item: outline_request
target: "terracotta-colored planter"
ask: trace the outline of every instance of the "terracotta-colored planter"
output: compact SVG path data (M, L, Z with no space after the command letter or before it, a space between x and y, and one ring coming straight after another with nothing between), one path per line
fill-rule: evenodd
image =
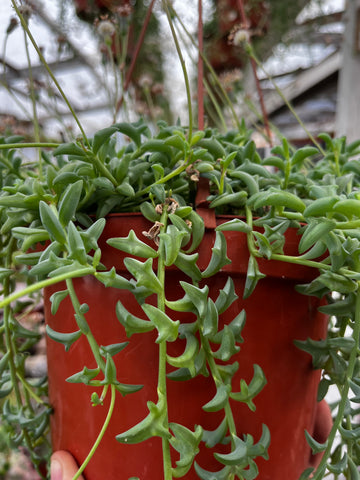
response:
M256 412L251 412L244 404L234 403L238 435L249 433L258 441L263 422L270 428L272 438L269 450L269 460L258 459L259 480L296 480L310 463L310 449L304 437L304 430L314 433L317 407L316 396L320 373L312 369L311 357L294 346L294 339L321 339L326 337L327 319L317 312L317 299L298 294L294 289L296 284L308 282L313 272L305 268L274 261L260 261L260 270L268 276L260 281L251 297L244 301L242 297L248 261L246 235L236 232L226 232L228 243L228 256L233 262L208 281L211 296L217 298L218 290L224 287L227 277L231 274L239 298L222 317L223 322L231 321L244 307L247 313L247 321L243 331L244 342L236 359L241 366L235 375L233 390L238 392L240 379L252 380L254 362L263 368L268 383L255 400ZM126 480L134 476L142 480L162 480L161 438L155 438L136 445L122 445L113 438L143 419L148 413L146 402L150 400L156 402L158 347L154 342L157 334L151 333L132 336L128 347L114 357L117 365L119 380L125 383L145 384L141 391L124 397L118 396L113 420L100 446L85 471L86 479ZM52 418L52 442L55 450L64 449L71 452L79 463L83 461L97 436L106 415L108 405L91 407L90 396L95 389L65 382L66 378L86 367L95 367L86 342L81 337L66 354L63 346L51 340L48 341L49 392L54 411ZM86 317L98 342L104 345L127 340L124 330L114 313L116 303L120 299L127 309L140 317L145 315L129 293L105 287L91 277L74 280L79 300L91 306ZM200 376L187 382L168 381L169 413L170 421L181 423L192 429L198 423L208 430L214 430L223 418L223 412L207 413L200 408L214 396L215 391L211 379ZM102 261L109 267L114 266L124 276L123 253L105 245L106 237L127 236L129 228L134 229L139 236L151 226L140 214L120 214L109 217L101 242L103 253ZM58 288L52 287L45 290L45 308L46 320L53 329L68 333L77 329L68 298L63 301L56 316L51 316L48 298ZM169 268L166 282L168 299L175 299L183 296L179 280L190 280L174 268ZM199 252L198 266L205 269L210 257L215 235L214 230L208 229ZM206 470L215 471L221 468L214 458L211 451L201 444L201 451L195 460ZM288 239L287 254L297 254L297 240L295 232L291 232ZM171 355L180 354L184 348L183 340L168 345ZM194 480L198 478L192 468L184 478ZM190 321L187 315L175 314L181 321ZM225 222L229 217L219 217L216 222Z

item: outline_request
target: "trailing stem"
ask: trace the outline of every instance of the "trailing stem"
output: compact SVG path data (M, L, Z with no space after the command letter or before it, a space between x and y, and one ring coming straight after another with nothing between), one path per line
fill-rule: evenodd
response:
M204 64L209 71L214 81L218 87L225 100L225 102L230 110L235 124L238 129L241 130L241 125L239 121L238 116L235 111L233 104L230 99L225 89L221 83L218 76L215 71L212 67L210 63L202 52L199 52L200 55ZM172 9L177 20L181 26L185 33L191 41L194 46L196 46L196 43L192 36L185 26L176 12Z
M157 388L159 400L163 397L166 410L165 418L166 418L164 428L169 429L168 421L167 398L166 368L167 362L167 342L165 340L160 342L159 347L159 359L158 382ZM158 295L157 306L160 311L165 312L165 261L163 253L164 249L160 239L157 276L162 288L162 292ZM167 438L162 437L163 462L164 476L164 480L172 480L172 468L169 442ZM167 217L167 212L165 211L161 218L161 222L163 225L162 230L166 229Z
M167 0L163 0L163 7L167 17L169 25L173 38L177 53L181 66L183 73L184 78L187 97L188 114L189 124L188 126L189 130L188 138L189 144L192 138L193 126L192 98L191 97L190 82L184 58L182 54L181 48L179 43L173 23L169 9Z
M29 295L44 288L58 283L65 280L79 276L83 276L94 273L94 267L89 267L80 270L77 272L71 272L51 278L37 282L21 290L8 295L4 299L0 301L0 308L4 308L12 302Z
M99 347L93 335L82 311L80 302L78 298L71 278L66 280L66 284L71 300L74 309L76 322L83 335L85 335L93 354L99 368L103 371L105 370L105 363L99 351Z
M12 4L17 15L20 20L22 26L37 53L41 62L44 66L50 77L54 83L63 99L68 107L72 115L80 130L85 142L89 145L89 141L88 140L85 132L72 106L63 90L49 66L35 40L25 20L20 11L16 1L15 0L11 0Z
M344 413L348 403L348 397L350 386L350 381L353 376L359 350L360 328L360 282L358 282L358 287L356 300L355 317L354 327L352 337L354 341L354 345L351 351L348 365L346 381L343 387L337 413L330 433L327 442L327 446L325 450L321 461L317 469L312 478L314 480L321 480L328 460L331 454L334 441L339 428L344 417Z
M116 394L116 389L114 385L111 385L111 397L109 409L105 420L101 430L88 455L79 469L75 475L72 480L78 479L83 472L93 456L99 445L107 429L111 419L114 409Z

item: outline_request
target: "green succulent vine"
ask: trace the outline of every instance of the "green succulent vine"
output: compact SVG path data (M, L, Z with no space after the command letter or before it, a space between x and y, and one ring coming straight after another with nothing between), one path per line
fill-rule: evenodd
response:
M148 414L141 422L116 437L119 442L136 443L155 435L163 440L164 480L185 476L193 464L200 479L254 479L257 475L256 457L266 457L271 433L265 425L260 439L240 435L236 430L232 412L232 403L241 402L255 410L256 396L267 382L260 365L254 365L254 375L249 384L242 380L240 391L233 390L232 378L239 365L230 361L242 346L241 332L246 320L246 311L239 312L229 324L219 328L219 317L239 295L250 296L263 276L257 260L261 258L304 265L315 269L319 273L312 282L298 287L303 294L327 298L327 303L319 309L332 317L327 340L297 342L298 347L312 355L314 366L323 370L318 399L324 398L330 386L335 385L340 393L333 429L327 441L321 445L307 433L307 439L314 453L325 452L318 471L306 470L302 477L320 479L328 472L354 479L360 459L360 433L355 421L360 400L359 340L360 328L359 302L360 258L359 142L346 145L345 140L321 136L325 150L324 156L315 146L294 150L285 139L267 158L261 158L246 128L224 134L212 129L194 132L189 141L186 128L159 123L157 133L152 135L145 124L140 121L132 124L119 123L99 131L86 145L80 141L54 146L45 145L42 152L44 175L39 178L36 166L26 160L24 152L28 146L18 137L0 139L0 168L1 266L2 294L0 395L3 399L2 414L12 446L27 446L40 471L46 457L48 421L51 409L46 400L46 380L31 384L24 375L27 351L39 338L38 333L23 328L19 316L24 307L23 297L30 298L42 288L65 281L66 287L52 295L52 313L56 312L63 299L69 295L74 308L77 330L63 334L47 327L47 334L68 349L83 336L87 338L98 367L75 372L67 381L103 387L102 395L92 394L93 405L101 405L106 395L112 398L107 418L90 454L78 474L83 471L111 419L115 391L125 395L137 392L142 386L119 383L113 356L126 350L127 342L99 347L86 320L88 305L80 303L73 285L73 278L91 275L105 285L129 291L140 304L146 319L138 318L119 301L115 312L128 335L156 330L159 355L158 399L148 403ZM206 431L199 424L193 431L168 419L166 383L174 379L185 381L198 375L211 375L217 394L202 408L209 412L223 411L223 420L215 431ZM107 243L128 255L124 263L132 280L119 275L115 269L104 269L98 244L109 212L139 211L155 225L147 234L153 243L146 243L131 230L126 238L111 238ZM235 292L231 277L213 299L201 281L216 274L229 262L225 234L227 230L241 231L247 236L249 251L248 272L244 292ZM197 265L198 253L205 231L203 220L194 208L198 178L206 178L209 183L208 207L219 213L232 213L237 217L218 226L210 260L203 271ZM195 461L200 441L214 447L226 439L231 443L231 452L214 454L220 465L218 472L210 472ZM165 286L167 270L173 264L190 279L181 282L182 296L177 300L167 300ZM285 232L290 228L296 228L301 236L298 256L284 254ZM194 321L185 324L171 318L170 311L190 312ZM167 346L178 339L184 342L183 353L175 357L169 354ZM178 451L179 459L174 467L171 459L171 449ZM152 306L145 301L151 295L156 295L157 302ZM20 291L15 288L20 278L25 287ZM340 435L340 444L334 443L335 435ZM168 364L174 369L167 374Z

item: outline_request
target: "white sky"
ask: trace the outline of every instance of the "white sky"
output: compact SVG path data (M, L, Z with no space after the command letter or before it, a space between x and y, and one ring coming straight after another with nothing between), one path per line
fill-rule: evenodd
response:
M95 105L106 105L109 99L106 89L100 85L88 68L81 66L80 68L64 70L56 76L74 106L89 107ZM98 52L98 44L89 25L79 20L69 7L67 17L63 20L62 25L66 30L70 40L74 43L91 62L97 65L96 71L104 83L110 82L112 88L113 77L101 64ZM265 65L272 72L278 72L282 65L286 65L287 69L310 66L310 62L317 63L325 55L331 53L331 46L325 49L315 45L311 50L303 45L296 45L288 49L280 46L275 52L277 56ZM174 110L179 113L181 120L186 122L186 98L184 92L184 84L182 72L171 41L164 38L163 43L167 48L166 62L167 66L166 87L171 90L171 97L173 102ZM51 31L41 20L35 18L30 20L30 28L40 47L44 47L44 54L48 62L64 59L66 55L58 56L56 37ZM6 60L16 68L23 68L27 65L23 31L18 27L7 39L5 56ZM80 115L86 129L90 133L111 123L113 118L108 110L104 109ZM190 0L174 0L174 8L180 11L185 24L193 31L197 28L197 3ZM0 56L4 57L4 42L5 34L10 18L14 13L10 0L0 0ZM5 89L0 87L0 113L6 112L14 114L21 118L26 118L23 111ZM36 0L46 8L46 13L58 22L59 18L59 0ZM340 11L344 5L344 0L328 0L322 1L321 12ZM319 8L319 0L314 0L311 7L305 9L298 19L299 23L318 14ZM32 64L36 66L40 63L36 53L30 44L29 50ZM29 95L21 95L17 98L28 110L31 118L31 104L25 100ZM26 94L26 82L20 81L16 84ZM49 129L60 129L52 122L47 122ZM191 62L187 57L187 67L191 70ZM71 7L71 0L62 0ZM45 110L40 110L41 117L46 114ZM66 122L70 122L70 117L64 116ZM205 11L208 6L205 2Z

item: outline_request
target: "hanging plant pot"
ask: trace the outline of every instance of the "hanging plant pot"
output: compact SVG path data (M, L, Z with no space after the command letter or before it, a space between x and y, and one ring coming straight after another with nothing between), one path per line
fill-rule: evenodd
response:
M321 339L326 337L327 319L317 311L319 299L301 295L295 291L295 285L307 282L313 278L313 272L307 268L279 262L260 260L259 267L266 277L260 281L249 299L242 299L248 263L246 234L238 232L224 232L227 240L227 256L232 261L217 274L206 281L211 296L215 299L231 275L238 298L220 318L219 322L226 324L245 308L246 320L242 333L244 341L239 352L230 360L239 362L239 367L233 378L233 389L238 392L241 378L249 384L254 375L254 364L260 365L268 382L255 400L256 411L251 411L246 404L234 402L233 408L238 435L251 434L256 443L261 436L263 423L267 425L272 435L268 460L261 458L257 461L260 480L288 479L296 480L310 464L311 452L304 435L305 430L316 437L317 394L320 372L313 370L311 356L294 346L294 340ZM157 402L158 348L154 331L127 337L124 328L115 315L116 304L120 300L127 310L138 317L145 315L131 293L110 287L106 288L93 277L73 279L79 301L88 304L89 308L86 318L98 343L102 345L128 341L129 345L114 357L119 382L144 385L142 389L124 397L118 394L112 419L103 439L85 471L85 479L90 480L104 478L108 480L136 478L150 480L159 480L163 478L161 438L153 437L141 443L128 445L119 443L115 437L145 418L148 412L147 401ZM90 398L95 388L67 382L67 378L86 367L96 368L87 341L81 337L66 353L62 344L48 340L49 397L54 411L52 418L52 440L54 450L69 450L80 465L84 461L102 427L107 414L108 402L101 406L91 406ZM169 421L183 424L192 430L199 424L207 431L215 430L223 419L223 411L209 412L201 408L214 397L216 391L211 378L199 375L187 381L168 379L167 390L169 409ZM106 239L114 237L126 237L132 228L139 238L152 226L141 214L117 214L109 217L99 245L103 252L101 260L108 269L114 266L122 276L129 276L123 265L124 254L106 244ZM68 298L62 301L56 315L51 315L49 297L61 287L57 285L45 289L45 312L47 325L60 332L71 332L77 329L71 303ZM166 296L168 300L175 300L183 295L178 281L190 279L174 267L169 267L166 273ZM200 443L200 451L196 458L198 465L207 471L219 471L222 467L214 457L214 450ZM198 266L202 271L208 264L215 237L214 229L207 229L199 250ZM289 231L287 238L286 254L296 254L298 242L295 231ZM179 339L169 345L168 355L177 356L184 351L185 341ZM177 312L175 321L190 322L189 314ZM191 480L199 479L193 466L184 478ZM231 218L223 216L216 219L217 225ZM229 445L221 445L222 451L227 453Z

